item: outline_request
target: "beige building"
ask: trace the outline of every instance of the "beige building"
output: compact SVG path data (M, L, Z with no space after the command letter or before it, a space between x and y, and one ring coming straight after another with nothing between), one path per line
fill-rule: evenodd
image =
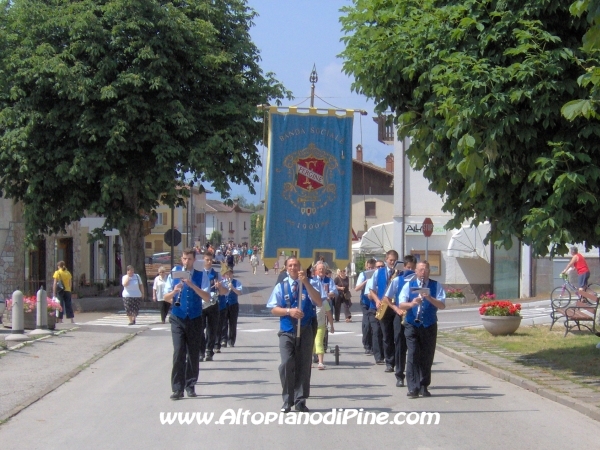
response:
M391 154L386 157L386 168L377 166L372 163L363 161L363 148L358 145L356 159L353 159L352 202L352 229L356 237L360 238L370 227L392 221L394 209L394 156Z
M208 240L213 231L218 230L221 234L223 243L232 242L237 244L250 243L250 222L253 211L249 209L241 207L235 200L233 206L229 206L217 200L206 200L206 239Z
M164 235L171 227L171 217L173 216L174 229L178 230L182 236L181 243L177 246L175 251L178 255L185 248L194 246L197 243L203 246L206 242L206 220L207 208L206 191L202 188L193 187L193 191L188 200L186 207L176 207L171 213L171 209L166 205L160 205L156 210L156 220L153 227L145 238L145 253L147 257L152 257L154 253L170 252L171 248L164 241Z

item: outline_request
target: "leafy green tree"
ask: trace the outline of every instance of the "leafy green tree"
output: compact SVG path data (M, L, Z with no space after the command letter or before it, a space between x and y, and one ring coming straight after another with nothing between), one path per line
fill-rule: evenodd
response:
M170 205L183 205L188 191L181 186L199 181L212 183L215 190L225 195L231 183L246 184L252 193L260 158L256 146L263 132L256 106L288 94L271 74L264 75L258 64L259 54L248 33L255 13L241 0L198 0L176 1L144 0L0 0L0 195L23 202L29 238L41 233L53 233L84 216L97 215L107 218L103 229L118 228L124 240L124 261L144 274L144 261L142 217L158 206L159 200Z
M596 66L582 66L583 74L579 77L578 81L580 85L589 89L587 98L573 100L564 105L562 112L567 119L572 120L577 117L581 117L598 119L600 117L597 111L600 98L600 68ZM590 55L597 54L600 50L600 0L578 0L571 5L570 12L577 17L585 16L590 25L583 37L583 51Z
M413 140L407 152L413 168L421 170L430 183L430 189L440 195L444 202L443 210L453 215L448 227L457 228L467 221L477 224L488 219L492 223L491 239L498 245L511 246L511 234L529 243L538 254L547 254L549 245L555 251L564 252L566 242L584 242L588 245L600 245L600 212L597 161L600 127L585 120L567 121L559 110L569 100L585 93L576 80L581 65L596 63L579 49L586 26L585 19L571 16L567 4L559 0L356 0L354 5L343 9L342 25L345 32L344 70L355 77L353 89L375 99L377 112L393 112L400 138L409 137Z
M222 241L222 236L221 232L217 230L213 230L209 238L209 242L214 246L218 246L221 245Z

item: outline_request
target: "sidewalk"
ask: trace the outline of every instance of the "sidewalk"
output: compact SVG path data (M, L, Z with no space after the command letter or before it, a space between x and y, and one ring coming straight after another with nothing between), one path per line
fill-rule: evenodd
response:
M518 353L509 352L493 345L481 344L473 335L461 330L454 330L450 332L438 332L437 350L470 366L533 392L541 396L571 408L591 418L600 421L600 380L596 378L578 376L559 370L546 361L539 359L533 359Z
M77 324L58 324L54 334L37 340L24 343L4 341L4 337L9 335L11 330L1 327L0 341L9 345L9 349L0 351L0 424L31 404L35 402L67 381L108 353L122 345L144 329L129 331L125 328L84 328ZM106 313L81 313L76 316L79 322L90 321Z

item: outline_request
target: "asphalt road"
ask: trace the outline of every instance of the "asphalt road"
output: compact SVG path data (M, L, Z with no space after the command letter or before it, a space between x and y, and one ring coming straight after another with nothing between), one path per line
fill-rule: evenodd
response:
M411 400L406 397L406 388L396 388L394 376L385 372L360 350L360 322L339 324L329 342L342 348L340 365L335 366L331 355L326 356L327 370L313 370L311 394L308 405L315 414L308 419L320 424L286 424L285 420L297 419L296 413L280 419L281 391L278 374L277 319L266 317L241 317L236 348L225 348L213 362L202 363L197 391L200 397L173 402L169 399L172 346L168 325L156 325L94 363L78 375L0 426L0 449L102 449L119 447L128 449L197 448L279 448L294 449L314 445L330 448L365 448L399 446L417 448L472 449L516 449L562 448L567 438L564 424L568 424L568 436L577 436L578 446L597 449L600 424L572 410L478 371L438 353L433 370L432 397ZM332 407L342 422L346 413L346 424L323 424L332 417ZM86 324L81 328L109 333L111 327ZM197 412L213 417L209 423L198 424ZM358 424L359 413L368 423ZM264 425L267 418L276 422ZM422 412L440 414L428 416ZM239 415L239 425L233 417Z

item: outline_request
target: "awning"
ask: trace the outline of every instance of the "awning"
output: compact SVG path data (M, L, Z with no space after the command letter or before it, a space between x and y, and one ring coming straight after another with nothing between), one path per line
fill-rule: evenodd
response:
M373 226L366 231L363 235L360 242L354 243L352 246L352 250L356 252L372 254L384 254L393 248L392 244L393 230L393 223L391 222Z
M455 231L448 245L448 256L459 258L481 258L489 263L490 259L489 244L484 246L483 239L491 229L489 223L484 223L476 227L470 226L463 227L459 230Z

